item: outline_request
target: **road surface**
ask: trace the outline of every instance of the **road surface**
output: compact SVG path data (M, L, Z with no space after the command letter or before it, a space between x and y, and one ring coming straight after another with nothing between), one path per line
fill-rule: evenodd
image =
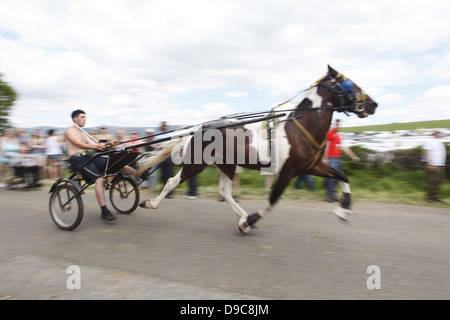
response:
M273 299L450 299L450 208L421 207L401 205L355 203L352 222L348 225L339 222L332 212L335 204L283 199L271 213L258 223L258 228L245 235L240 234L235 216L227 204L209 199L187 200L178 195L173 199L164 201L159 209L153 210L139 208L130 215L120 215L117 222L109 223L101 220L98 206L91 189L84 195L85 215L80 227L70 232L59 230L51 220L48 211L49 190L11 191L2 189L0 193L0 299L201 299L254 299L258 300ZM264 204L260 201L240 201L241 206L251 213Z

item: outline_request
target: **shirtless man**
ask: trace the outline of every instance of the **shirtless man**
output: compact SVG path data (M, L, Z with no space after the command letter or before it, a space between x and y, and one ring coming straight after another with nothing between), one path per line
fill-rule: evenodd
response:
M109 141L106 143L100 143L80 129L85 126L86 120L86 116L84 110L76 110L72 112L72 118L74 125L66 130L64 135L66 140L70 166L76 170L80 170L85 164L93 158L93 155L85 153L85 150L90 149L99 150L103 150L113 142ZM101 208L101 218L108 221L116 220L118 218L110 212L106 206L104 187L104 178L101 177L97 179L98 175L104 171L106 160L104 157L99 157L81 170L81 174L86 181L91 182L95 180L95 191L98 202ZM136 170L126 165L121 171L123 173L134 177Z

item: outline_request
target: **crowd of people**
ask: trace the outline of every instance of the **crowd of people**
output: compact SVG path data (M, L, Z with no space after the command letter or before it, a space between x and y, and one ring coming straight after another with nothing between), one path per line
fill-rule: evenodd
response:
M11 182L13 177L24 177L24 182L26 187L31 187L38 186L40 180L48 178L55 179L61 176L61 160L64 153L64 145L59 135L52 129L45 134L39 129L34 130L31 134L22 129L16 129L10 128L5 130L0 138L0 187L5 187Z

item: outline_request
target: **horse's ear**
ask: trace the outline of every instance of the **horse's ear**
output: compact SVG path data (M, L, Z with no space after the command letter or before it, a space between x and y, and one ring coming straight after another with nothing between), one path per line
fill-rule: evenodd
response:
M339 73L335 70L329 65L328 66L328 70L329 74L334 75L334 76L338 74Z

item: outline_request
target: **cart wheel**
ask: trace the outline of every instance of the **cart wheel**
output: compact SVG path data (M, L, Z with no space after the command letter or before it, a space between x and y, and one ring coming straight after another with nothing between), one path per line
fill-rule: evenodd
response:
M110 193L110 200L112 205L119 213L124 214L129 214L135 210L138 206L140 197L138 185L136 181L130 177L123 175L119 175L113 182L111 186Z
M74 230L82 221L84 211L82 198L74 187L68 184L64 184L57 186L50 196L49 207L50 214L52 219L58 227L64 230Z

